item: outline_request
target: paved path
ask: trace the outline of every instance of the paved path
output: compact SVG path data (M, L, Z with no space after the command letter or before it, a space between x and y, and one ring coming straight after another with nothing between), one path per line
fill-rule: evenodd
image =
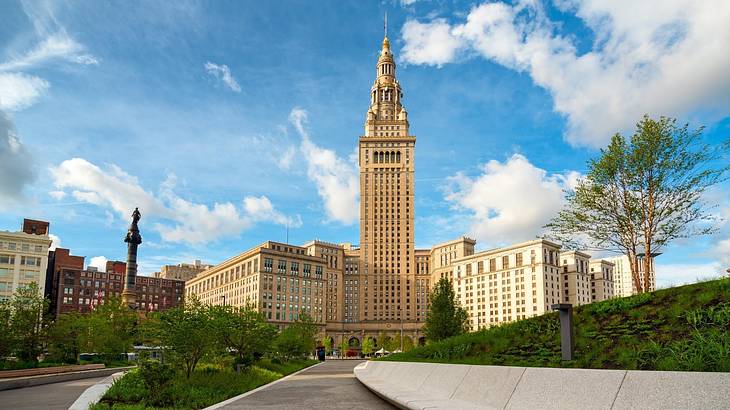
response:
M100 378L95 378L76 380L9 390L0 391L0 409L38 409L67 410L72 403L90 386L106 378L105 376Z
M354 377L353 368L363 361L355 360L331 360L305 371L264 389L258 391L227 405L222 408L226 410L243 409L308 409L395 409L366 388Z

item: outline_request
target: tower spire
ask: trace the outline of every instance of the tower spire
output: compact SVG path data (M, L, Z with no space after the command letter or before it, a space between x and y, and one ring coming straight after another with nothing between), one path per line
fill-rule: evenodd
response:
M384 20L384 37L387 38L387 11L385 11Z

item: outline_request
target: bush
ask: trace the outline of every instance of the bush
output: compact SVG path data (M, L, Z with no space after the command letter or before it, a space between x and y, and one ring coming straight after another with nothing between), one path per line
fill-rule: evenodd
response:
M139 367L139 373L146 387L150 393L150 400L153 404L162 406L170 404L170 398L163 393L169 383L175 376L175 371L171 366L153 360L149 360L141 363Z

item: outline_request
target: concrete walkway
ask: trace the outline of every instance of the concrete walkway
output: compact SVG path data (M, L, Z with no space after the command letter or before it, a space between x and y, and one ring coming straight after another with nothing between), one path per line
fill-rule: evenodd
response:
M240 409L347 409L395 409L390 405L371 392L354 377L353 368L363 362L358 360L330 360L322 364L304 371L280 382L230 403L222 408L227 410Z
M106 378L106 376L99 378L92 378L48 384L10 390L0 391L0 409L38 409L67 410L72 403L89 387Z

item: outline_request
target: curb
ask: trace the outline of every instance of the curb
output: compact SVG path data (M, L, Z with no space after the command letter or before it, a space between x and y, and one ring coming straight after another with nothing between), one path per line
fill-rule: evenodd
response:
M274 385L278 383L286 380L306 370L308 370L323 364L326 362L321 362L308 367L307 367L264 385L258 387L254 389L228 399L210 406L201 410L213 410L221 408L231 403Z
M24 377L0 380L0 391L14 389L22 388L40 385L91 378L108 376L117 372L134 368L134 366L128 367L111 368L56 374Z
M68 410L87 410L92 405L98 403L106 392L116 380L123 376L127 372L118 372L111 375L102 381L95 384L84 391L69 408Z

